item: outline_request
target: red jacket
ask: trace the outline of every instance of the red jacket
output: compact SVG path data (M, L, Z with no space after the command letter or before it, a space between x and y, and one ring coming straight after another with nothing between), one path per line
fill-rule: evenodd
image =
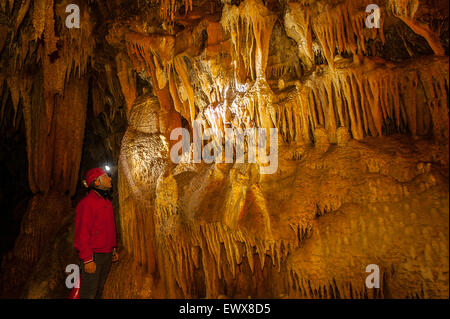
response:
M93 190L91 190L79 203L76 208L74 247L79 251L79 257L85 262L92 261L94 252L103 253L112 252L113 248L117 247L116 236L116 230L112 204L110 200L103 197Z

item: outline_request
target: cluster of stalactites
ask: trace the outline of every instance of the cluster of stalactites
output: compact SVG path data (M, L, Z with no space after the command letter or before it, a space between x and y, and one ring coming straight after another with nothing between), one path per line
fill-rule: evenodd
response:
M253 239L241 231L233 231L221 223L207 223L209 224L192 225L192 229L188 232L157 232L157 245L159 249L167 254L168 261L172 268L167 269L169 276L173 275L178 285L181 289L185 297L196 297L193 291L195 284L192 280L195 270L200 269L205 275L206 297L217 298L219 291L217 284L217 279L227 282L232 285L240 266L244 261L244 257L253 273L258 263L264 271L266 255L270 256L272 262L270 266L279 272L282 266L283 261L287 258L288 254L298 247L299 241L279 240L261 240ZM306 228L301 232L306 235L310 229ZM155 214L160 214L157 208Z
M210 105L201 111L200 115L204 120L205 125L213 128L216 136L225 136L224 127L237 127L241 128L262 127L268 128L273 127L268 113L270 108L272 92L265 79L265 72L267 64L269 49L269 42L273 27L276 20L276 15L264 6L261 0L245 0L239 6L226 4L224 6L220 23L223 29L230 37L231 42L230 53L234 72L232 81L214 83L215 90L205 90L209 99ZM239 93L232 104L224 100L228 90ZM210 68L212 74L218 73L214 69L214 63L205 66ZM202 82L204 88L209 87ZM201 82L205 80L200 76ZM221 83L226 87L220 87ZM187 83L182 82L185 87Z
M334 65L335 52L341 53L363 54L367 53L366 41L379 37L384 44L383 23L383 19L379 20L380 24L380 28L367 28L365 24L368 14L364 9L370 2L362 0L362 1L346 0L334 6L319 1L312 4L304 5L300 3L289 3L289 8L284 21L288 35L295 39L299 46L299 55L307 66L311 66L314 62L314 58L316 54L323 56L332 68ZM383 8L379 8L382 15L383 13ZM317 40L316 44L313 40L314 36Z
M95 39L91 36L93 24L86 7L80 7L80 28L69 29L64 25L57 26L57 21L61 24L65 23L64 19L56 20L54 16L67 17L66 8L70 1L66 0L61 3L54 3L54 0L48 0L36 1L29 0L19 2L9 1L9 15L14 12L12 6L17 4L18 8L13 31L9 32L7 27L0 27L0 47L8 45L13 48L17 45L17 49L9 51L14 53L7 66L8 71L4 76L12 97L14 109L17 114L19 99L25 104L30 102L31 98L30 93L31 86L28 82L27 75L23 75L25 64L32 63L41 64L43 73L43 87L48 125L47 129L49 132L52 117L54 113L54 99L55 95L63 96L65 87L68 81L73 77L81 78L86 72L95 46ZM2 11L6 12L8 7L2 0ZM56 35L55 29L61 30L59 36ZM63 47L58 47L56 43L61 43ZM12 41L17 38L18 44ZM5 43L9 37L10 43ZM26 84L20 84L23 80Z
M67 18L66 8L71 2L67 0L60 3L54 3L54 0L35 1L33 2L31 18L31 23L33 27L33 31L31 35L30 41L36 41L41 38L44 39L44 48L42 56L45 64L46 55L54 54L57 50L59 57L55 60L61 60L61 68L65 69L57 72L64 72L64 79L68 79L72 71L79 77L86 73L89 60L93 53L95 41L92 35L93 23L86 6L80 6L80 28L67 28L65 19L59 19L61 26L56 25L55 16ZM22 15L25 15L30 6L28 1L22 3L17 19L23 19ZM56 48L59 40L64 46L60 49ZM55 29L61 29L59 38L55 33ZM38 59L42 58L38 55Z
M225 4L223 10L221 23L225 31L230 34L233 46L232 53L233 61L235 64L236 72L239 72L240 64L242 60L250 78L254 80L258 77L265 77L265 70L267 62L269 45L269 41L276 18L276 15L266 8L261 0L246 0L238 6Z
M367 57L360 66L350 65L319 76L313 75L302 85L294 88L288 96L275 102L274 107L276 114L275 122L286 142L309 143L313 141L311 133L317 127L321 126L326 129L330 142L336 143L336 130L341 126L348 127L354 139L361 139L367 136L377 136L389 134L388 126L395 127L394 131L401 132L409 131L413 136L433 134L436 139L448 139L448 106L447 102L448 88L448 71L441 66L447 64L449 60L441 59L425 59L417 66L417 61L413 64L397 67L388 67L376 63Z
M169 21L174 21L176 13L181 6L181 1L173 0L150 0L153 2L159 2L160 4L161 13L164 20ZM182 3L184 5L185 9L185 14L190 10L192 10L192 0L183 0Z
M128 54L135 69L146 73L148 77L152 79L153 84L156 94L163 89L171 94L174 109L184 117L192 122L196 117L196 112L194 91L192 86L186 59L190 59L187 55L183 54L174 55L175 38L172 36L150 36L133 33L127 33L126 38L127 48ZM182 82L180 86L178 82Z
M448 75L447 68L441 66L448 64L448 59L436 58L422 58L419 64L413 63L396 66L380 59L366 58L359 60L340 60L333 71L326 66L321 72L314 73L304 81L275 95L265 81L258 80L242 95L238 95L230 105L219 105L205 109L204 114L208 124L220 135L224 137L224 129L228 123L235 127L259 127L264 128L277 127L285 143L307 144L315 142L312 132L319 127L325 128L330 142L337 143L337 128L346 127L354 138L360 140L367 136L375 136L388 135L395 132L408 132L415 136L433 135L438 140L448 139L448 105L446 97L448 93Z

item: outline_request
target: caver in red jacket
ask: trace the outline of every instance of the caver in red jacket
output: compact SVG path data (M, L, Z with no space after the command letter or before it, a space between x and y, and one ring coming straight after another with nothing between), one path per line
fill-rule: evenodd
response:
M75 229L74 247L78 250L79 256L85 263L93 260L93 253L107 253L112 252L113 248L117 248L116 237L116 230L113 212L113 207L111 201L102 197L100 194L93 190L92 189L79 203L76 208Z

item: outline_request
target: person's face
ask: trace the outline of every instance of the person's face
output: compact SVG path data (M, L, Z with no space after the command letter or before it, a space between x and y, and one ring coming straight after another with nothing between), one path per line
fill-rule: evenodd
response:
M96 180L96 184L97 186L102 185L107 188L111 188L112 186L112 180L110 176L109 177L106 173L102 175ZM101 183L100 181L101 179Z

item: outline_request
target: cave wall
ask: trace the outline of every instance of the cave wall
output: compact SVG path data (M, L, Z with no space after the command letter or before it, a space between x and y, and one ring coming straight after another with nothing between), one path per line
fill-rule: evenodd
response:
M30 272L31 278L21 292L22 296L38 298L63 294L56 288L64 270L53 267L46 275L44 271L56 250L69 254L71 198L75 197L80 175L87 166L85 127L91 125L117 166L117 214L122 262L113 266L103 296L110 298L382 298L448 298L448 3L444 1L392 0L380 1L380 28L367 28L367 0L233 1L80 1L80 29L65 28L67 0L7 0L0 4L0 87L3 114L23 114L28 158L28 184L34 195L28 206L16 243L2 267L13 275L4 280L4 287L22 287ZM226 129L277 128L278 168L274 174L260 174L264 163L193 163L194 148L183 154L186 161L178 164L171 162L169 152L178 141L169 138L173 128L186 127L192 136L197 122L201 134L211 130L217 143L222 146ZM379 264L382 275L381 290L368 290L364 284L367 264Z

